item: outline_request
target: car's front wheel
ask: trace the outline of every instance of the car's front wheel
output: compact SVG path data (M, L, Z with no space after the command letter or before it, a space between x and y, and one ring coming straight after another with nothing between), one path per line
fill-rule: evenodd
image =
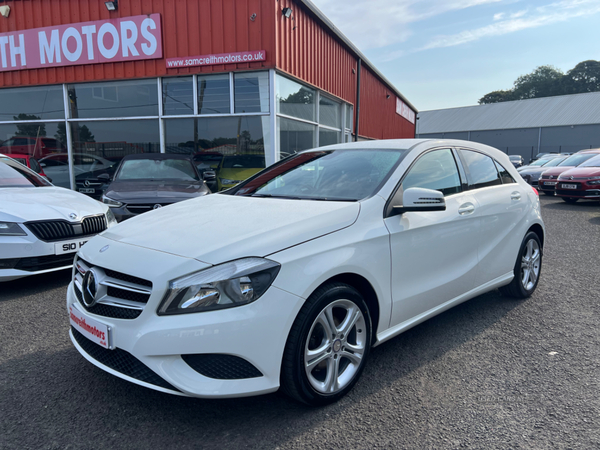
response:
M528 232L523 241L514 268L514 278L510 284L501 288L501 291L506 295L518 298L526 298L532 295L538 284L542 266L542 249L541 242L538 235L534 232Z
M281 384L285 393L297 400L310 405L323 405L336 401L350 391L361 375L371 346L371 321L368 308L360 293L349 285L338 283L331 283L320 288L309 298L293 324L285 349L281 375Z

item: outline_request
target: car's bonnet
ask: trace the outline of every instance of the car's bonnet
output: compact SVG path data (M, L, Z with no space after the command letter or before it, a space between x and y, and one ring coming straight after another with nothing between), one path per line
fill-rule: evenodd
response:
M143 200L149 200L162 198L177 199L184 199L193 198L204 192L209 192L203 181L184 182L186 181L158 181L154 182L136 181L115 181L109 185L105 194L112 199L124 202Z
M135 217L112 228L102 235L106 238L159 251L196 259L205 263L214 264L250 256L261 257L344 228L354 223L360 210L359 202L334 202L241 197L217 194L182 202Z
M600 167L577 167L564 172L561 175L562 178L572 176L575 178L589 177L600 176Z
M30 187L28 188L0 188L0 215L6 218L1 220L22 222L42 220L52 220L63 219L69 221L78 220L86 216L103 213L106 208L97 201L79 193L61 187ZM77 214L74 219L71 214Z

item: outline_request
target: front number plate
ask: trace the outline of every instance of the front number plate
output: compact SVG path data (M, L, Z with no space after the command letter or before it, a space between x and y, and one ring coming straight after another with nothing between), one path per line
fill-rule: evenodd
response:
M79 240L68 241L57 243L55 243L55 254L57 255L76 252L88 241L87 239Z
M544 182L544 185L549 186L553 186L557 184L557 182Z
M577 189L578 186L575 184L561 184L561 187L564 189Z
M95 189L93 188L79 188L79 192L87 194L93 194L95 193Z
M70 318L70 324L85 337L104 348L109 349L110 335L110 330L107 325L85 316L73 305L69 306Z

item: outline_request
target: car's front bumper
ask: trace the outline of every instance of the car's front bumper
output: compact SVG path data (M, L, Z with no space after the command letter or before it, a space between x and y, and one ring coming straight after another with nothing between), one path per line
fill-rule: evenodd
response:
M72 242L78 238L70 239L58 242L44 242L31 235L25 236L8 236L0 237L0 282L13 280L33 275L51 272L71 268L76 249L69 253L56 254L56 244L60 246L65 242ZM90 237L80 238L82 242L87 241Z
M272 286L260 299L249 305L218 311L167 316L159 316L155 313L165 292L153 294L141 315L131 320L109 318L89 313L81 304L71 282L67 296L67 309L75 307L82 316L109 326L112 349L106 349L71 330L70 334L74 345L87 360L109 373L134 383L160 391L186 396L224 398L257 395L272 392L278 389L282 356L290 328L304 300L296 296ZM233 365L242 360L254 366L262 375L249 378L226 379L235 368L227 367L216 369L218 378L206 376L194 369L183 360L181 355L216 355L217 365L221 355L234 360Z

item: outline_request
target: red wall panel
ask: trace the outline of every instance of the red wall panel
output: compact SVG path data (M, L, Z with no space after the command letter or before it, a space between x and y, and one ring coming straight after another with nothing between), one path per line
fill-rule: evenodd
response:
M192 73L202 73L273 68L275 64L274 53L275 41L273 0L128 0L119 2L118 12L109 12L104 5L104 0L22 0L8 3L12 9L9 18L0 20L0 33L74 23L156 13L161 14L163 37L163 58L154 60L99 64L6 72L0 73L0 87L46 84L69 82L184 75ZM166 69L165 58L245 51L266 50L266 62L220 65L180 69ZM249 18L253 14L257 14L254 22Z
M357 76L356 72L358 56L337 37L323 26L318 18L300 2L293 0L280 0L275 2L276 44L276 62L277 68L299 79L339 97L356 106ZM380 139L403 138L413 138L415 133L415 125L396 113L396 94L363 63L361 73L361 87L359 136ZM292 8L292 18L285 18L280 11L286 7Z

